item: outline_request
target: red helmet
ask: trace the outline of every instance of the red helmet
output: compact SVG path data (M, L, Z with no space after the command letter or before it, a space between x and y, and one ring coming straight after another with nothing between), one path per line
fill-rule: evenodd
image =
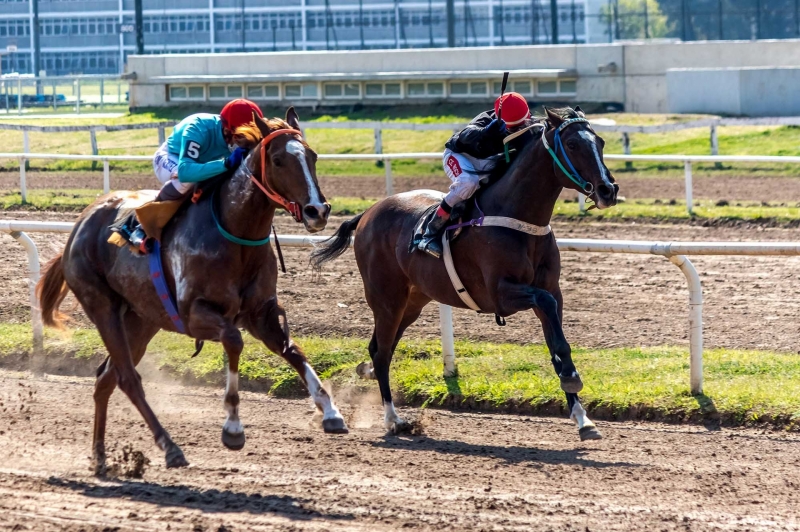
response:
M510 92L505 94L497 99L494 106L495 114L498 118L502 118L506 125L512 127L520 124L531 116L527 101L521 94L514 92Z
M237 128L253 121L253 115L254 113L263 119L263 114L258 105L253 102L246 99L235 99L224 106L220 114L226 127L233 131Z

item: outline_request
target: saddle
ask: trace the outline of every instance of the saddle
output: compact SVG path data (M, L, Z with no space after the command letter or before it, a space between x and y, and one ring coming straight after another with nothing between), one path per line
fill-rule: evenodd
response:
M163 229L177 212L191 196L186 197L178 200L158 201L152 200L143 202L136 206L128 206L124 203L115 222L108 228L113 232L107 241L121 248L130 244L130 237L140 226L147 236L160 242ZM130 246L138 255L138 249Z

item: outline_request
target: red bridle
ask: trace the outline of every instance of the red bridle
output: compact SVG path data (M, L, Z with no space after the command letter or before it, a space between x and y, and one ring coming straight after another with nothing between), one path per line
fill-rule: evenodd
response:
M268 198L288 211L298 223L302 221L302 207L297 203L288 200L273 190L267 180L267 157L266 150L270 142L280 135L288 134L291 135L299 135L302 139L302 132L298 130L286 128L288 129L280 129L272 132L261 141L261 155L262 177L263 184L259 182L251 173L250 178L265 194Z

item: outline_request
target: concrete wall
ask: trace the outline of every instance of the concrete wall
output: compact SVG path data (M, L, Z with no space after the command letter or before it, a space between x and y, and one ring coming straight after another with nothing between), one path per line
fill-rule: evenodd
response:
M138 77L131 89L131 105L135 107L165 105L165 80L156 78L193 75L240 76L263 74L408 72L553 68L574 71L578 79L576 101L624 103L626 110L634 112L669 112L667 70L679 68L757 67L800 66L800 40L782 40L778 41L672 42L624 43L589 45L528 46L496 48L473 48L320 52L282 52L274 53L138 56L129 57L128 72L135 71ZM145 89L148 85L160 85L162 90Z
M800 67L784 67L780 68L681 69L671 70L667 73L670 112L685 113L709 113L727 115L762 116L800 116Z

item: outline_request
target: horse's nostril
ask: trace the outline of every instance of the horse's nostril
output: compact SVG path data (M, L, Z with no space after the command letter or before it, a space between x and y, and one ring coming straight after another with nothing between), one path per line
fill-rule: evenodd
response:
M601 197L609 197L613 196L615 192L614 188L611 187L604 183L603 183L599 185L597 189L598 193Z
M314 206L310 205L309 205L305 207L303 211L306 217L310 219L314 219L318 218L320 214L318 208Z

